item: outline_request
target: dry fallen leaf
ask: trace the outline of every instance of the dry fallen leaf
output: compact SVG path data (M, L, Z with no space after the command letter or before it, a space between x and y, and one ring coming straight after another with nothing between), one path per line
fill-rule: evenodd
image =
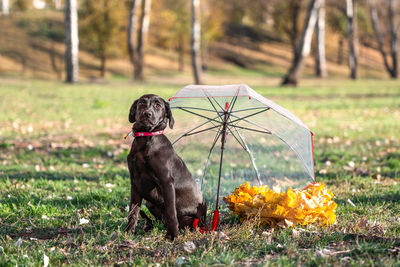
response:
M118 237L118 233L114 231L113 231L110 237L111 242L112 241L115 241Z
M386 231L380 222L376 221L371 221L366 218L361 218L356 224L357 227L365 231L369 232L373 234L383 235L387 232Z
M300 231L298 231L294 229L292 229L291 233L293 237L298 238L300 237Z
M135 242L131 240L124 240L119 243L117 247L120 249L131 249L135 248L138 244Z
M68 246L69 245L74 244L74 238L70 235L66 238L67 239L61 242L61 243Z
M107 250L107 246L98 246L100 245L96 246L96 249L101 253L105 253Z
M20 247L21 246L23 242L21 238L18 238L18 239L14 244L15 247Z
M185 241L187 242L184 242L183 246L183 250L188 253L193 253L195 251L196 247L197 246L193 243L195 242L189 241Z
M218 234L218 238L222 241L226 241L230 239L224 232L220 231Z
M239 215L242 220L253 218L260 218L261 224L268 225L272 227L279 226L283 228L294 226L298 224L305 225L315 223L325 226L334 224L336 220L335 212L337 205L332 199L334 195L326 188L324 184L310 184L306 189L302 190L288 188L287 192L279 192L272 190L265 186L252 186L247 182L244 184L239 186L230 196L224 197L224 201L228 204L228 208L235 214Z
M325 258L326 257L330 256L331 252L329 249L324 248L320 250L316 250L316 254L317 256Z

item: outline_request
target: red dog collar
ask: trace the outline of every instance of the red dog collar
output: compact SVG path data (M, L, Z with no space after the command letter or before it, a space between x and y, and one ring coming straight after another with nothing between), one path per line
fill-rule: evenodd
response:
M149 136L162 135L164 132L164 130L157 131L153 132L133 132L132 130L123 138L127 139L126 138L131 135L130 134L134 137L142 137Z
M133 136L136 137L152 136L158 135L162 135L164 132L164 130L159 130L161 131L149 132L133 132Z

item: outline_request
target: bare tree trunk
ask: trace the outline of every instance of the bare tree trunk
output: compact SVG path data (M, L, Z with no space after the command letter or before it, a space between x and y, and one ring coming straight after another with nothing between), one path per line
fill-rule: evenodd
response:
M100 77L103 78L106 76L106 69L107 49L107 45L103 44L101 46L100 65ZM110 21L109 7L109 3L108 1L104 1L103 4L104 11L103 16L104 14L103 19L104 25L109 25Z
M144 64L144 52L143 52L147 37L149 26L150 20L151 0L143 0L142 3L142 13L140 19L140 26L138 34L138 40L136 52L136 58L134 70L134 75L135 79L139 80L143 80L144 78L143 72Z
M358 78L358 45L356 35L356 18L355 20L356 9L355 0L346 0L346 6L347 26L347 30L349 50L349 58L350 76L353 80Z
M2 0L2 10L1 14L4 15L9 15L9 0Z
M391 77L394 78L398 78L398 28L397 30L394 24L394 11L395 9L393 0L389 0L389 7L388 11L389 23L389 30L391 38L391 46L392 66L392 70Z
M200 22L200 0L192 0L191 3L192 24L191 43L192 65L194 77L195 84L201 84L202 82L202 67L200 53L200 33L201 29Z
M337 64L339 64L339 65L343 64L343 37L341 36L340 35L338 43L338 47Z
M178 46L178 60L179 64L178 68L179 72L183 72L184 70L184 60L185 48L183 35L179 37Z
M292 45L293 55L295 55L296 57L297 51L297 45L298 39L297 41L298 35L298 26L299 22L298 20L300 12L301 7L301 3L300 0L292 0L291 7L291 14L293 18L292 23L292 32L290 36L290 40Z
M101 59L100 74L101 78L104 78L106 73L106 56L104 52L101 56L100 61Z
M325 44L325 0L320 0L320 6L318 10L318 17L316 25L316 39L317 45L316 56L315 73L317 77L319 77L323 78L327 77L326 57Z
M65 43L66 47L65 58L66 78L66 82L73 83L77 81L79 72L78 55L78 47L79 43L78 34L78 25L77 4L77 0L65 0Z
M306 19L305 24L299 44L296 52L293 56L293 60L292 65L287 75L283 78L282 85L286 85L290 84L293 85L297 85L299 77L304 65L304 60L306 56L310 53L312 38L312 36L315 26L317 20L318 10L320 4L320 0L311 0L309 5Z
M134 70L135 68L135 48L136 34L137 14L137 10L141 3L141 0L131 0L131 4L129 16L129 20L127 32L127 40L128 48L130 59L133 69ZM133 72L134 75L134 71Z
M387 59L387 57L386 53L384 49L384 46L382 34L379 24L378 15L373 3L369 0L370 12L371 19L372 25L374 29L378 44L378 48L382 56L386 70L388 71L391 76L392 74L392 70Z

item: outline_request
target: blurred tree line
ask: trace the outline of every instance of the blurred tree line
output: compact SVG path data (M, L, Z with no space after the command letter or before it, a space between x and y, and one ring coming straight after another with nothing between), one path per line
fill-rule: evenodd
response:
M180 71L184 70L185 57L191 55L194 61L196 56L201 63L198 69L192 63L194 72L201 72L207 69L207 55L214 41L222 40L235 40L230 37L238 36L255 41L264 41L273 40L288 43L292 48L292 65L281 83L286 84L296 84L300 76L304 60L310 53L315 55L316 75L326 78L325 39L338 43L336 62L343 65L347 56L350 72L350 77L354 79L358 78L357 69L358 45L376 48L382 56L385 69L392 78L398 78L398 36L400 29L400 4L398 0L248 0L233 0L229 1L211 0L160 0L156 1L146 0L46 0L47 7L57 9L69 2L77 1L77 7L79 31L79 48L91 52L100 59L100 75L104 76L107 70L107 59L118 57L130 58L134 70L132 76L136 79L143 79L144 59L147 43L163 49L175 51L177 55L177 67ZM32 8L33 0L0 0L6 12L22 11ZM196 29L200 32L198 39L193 33ZM196 39L199 44L199 51L195 51ZM200 84L201 80L196 78L196 82ZM196 2L199 8L196 12Z

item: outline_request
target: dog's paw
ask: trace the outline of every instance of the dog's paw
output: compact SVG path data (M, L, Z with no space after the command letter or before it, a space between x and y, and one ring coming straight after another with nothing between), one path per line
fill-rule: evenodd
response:
M178 236L178 226L174 227L172 227L168 229L167 228L166 238L172 241Z
M172 241L177 237L177 233L176 235L167 233L165 237L167 239L171 241Z

